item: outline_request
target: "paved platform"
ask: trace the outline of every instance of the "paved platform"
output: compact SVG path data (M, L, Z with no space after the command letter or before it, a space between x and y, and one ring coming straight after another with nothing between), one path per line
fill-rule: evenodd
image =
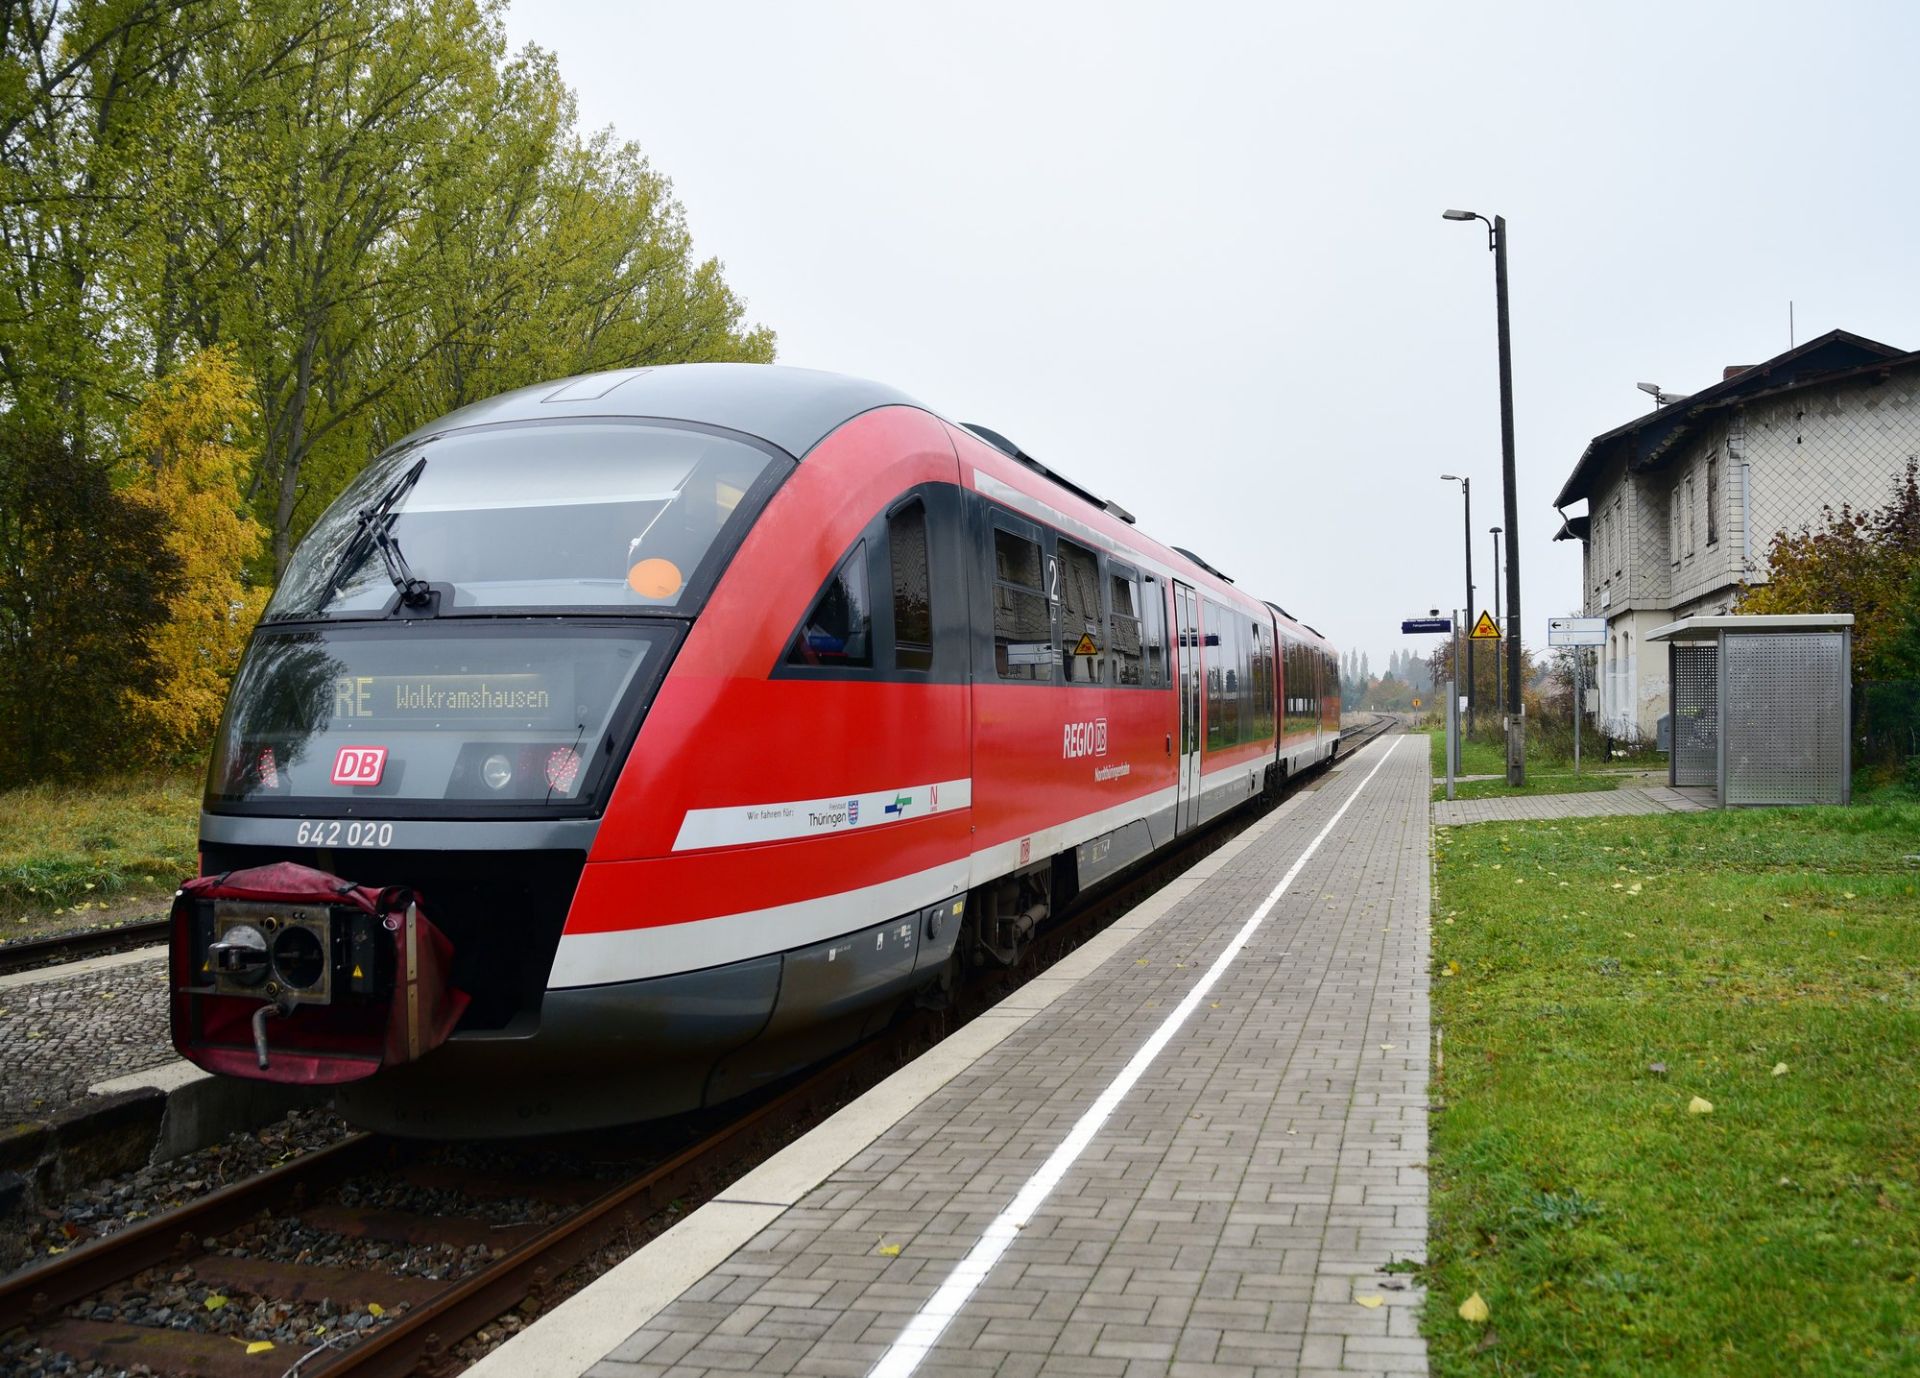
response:
M709 1373L865 1375L1221 1375L1424 1374L1418 1290L1395 1266L1425 1257L1429 935L1428 754L1425 737L1388 736L1368 746L1316 789L1303 791L1070 958L753 1172L471 1370L475 1378L590 1372L596 1378L690 1378Z
M1433 822L1440 827L1492 821L1516 821L1579 817L1621 816L1710 810L1715 807L1715 795L1711 789L1680 789L1657 787L1561 794L1524 795L1505 798L1441 801L1433 803Z
M0 976L0 1124L36 1118L61 1111L84 1098L92 1087L178 1061L169 1039L165 948L153 947L61 966Z

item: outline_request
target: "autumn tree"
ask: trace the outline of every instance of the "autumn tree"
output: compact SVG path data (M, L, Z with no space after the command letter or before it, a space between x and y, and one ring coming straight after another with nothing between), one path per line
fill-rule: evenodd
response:
M1894 482L1888 503L1874 509L1824 508L1820 523L1775 535L1768 549L1767 582L1743 588L1737 610L1743 614L1852 613L1854 676L1861 680L1920 678L1920 566L1920 461L1910 460Z
M246 576L265 548L267 532L245 507L244 488L253 455L252 432L256 419L249 383L236 369L230 350L200 352L152 386L129 420L128 496L157 517L166 551L178 568L178 578L165 600L164 614L144 638L155 672L130 696L130 735L151 756L166 758L190 754L209 739L217 724L232 674L269 590Z

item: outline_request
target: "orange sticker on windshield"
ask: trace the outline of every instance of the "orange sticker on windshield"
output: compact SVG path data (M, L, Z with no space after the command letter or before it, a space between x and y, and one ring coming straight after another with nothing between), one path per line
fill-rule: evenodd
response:
M627 581L634 592L644 597L655 599L670 599L680 591L684 581L682 573L672 561L657 557L644 560L629 569Z

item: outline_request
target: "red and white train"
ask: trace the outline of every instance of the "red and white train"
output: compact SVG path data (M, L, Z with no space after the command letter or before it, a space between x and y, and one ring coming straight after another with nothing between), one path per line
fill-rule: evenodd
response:
M202 873L176 904L173 1027L183 1054L226 1074L333 1084L349 1118L387 1131L502 1136L629 1121L728 1100L840 1048L976 964L1012 960L1038 923L1070 899L1336 751L1339 726L1337 659L1324 638L986 431L951 424L890 388L788 367L700 364L596 374L498 396L430 424L374 461L306 536L250 645L221 726L201 822Z

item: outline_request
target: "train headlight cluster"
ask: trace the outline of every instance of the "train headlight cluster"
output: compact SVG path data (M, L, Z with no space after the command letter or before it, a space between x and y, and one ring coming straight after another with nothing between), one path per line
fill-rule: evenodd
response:
M482 766L482 777L485 784L491 789L497 791L505 789L513 780L513 771L512 764L506 755L496 753L487 757Z

